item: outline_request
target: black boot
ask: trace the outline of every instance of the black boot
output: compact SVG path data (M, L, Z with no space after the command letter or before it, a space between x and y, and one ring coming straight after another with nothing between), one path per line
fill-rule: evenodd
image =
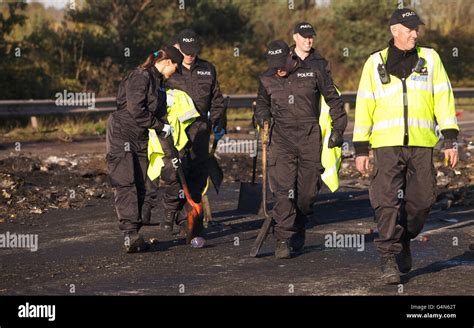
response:
M385 284L399 284L400 282L400 276L394 255L389 255L387 256L383 256L381 259L381 269L382 273L381 278Z
M168 209L165 213L165 217L162 223L162 230L170 233L173 231L173 227L175 222L176 216L177 211L168 211Z
M303 252L305 241L305 230L302 230L300 231L292 237L290 245L292 251L298 254Z
M142 212L141 218L142 216L142 225L147 226L151 224L151 207L146 205L143 205L142 211L141 214Z
M401 242L402 246L403 247L401 252L396 256L396 259L400 272L404 273L408 273L411 270L412 266L412 259L410 247L410 239L406 240L402 240Z
M137 233L139 232L132 231L130 232L125 232L124 235L124 249L126 253L132 253L143 252L149 249L149 244L145 242L145 241L142 236Z
M276 245L275 253L275 257L278 259L291 259L290 248L288 240L277 240Z
M187 238L187 223L188 222L184 221L183 222L179 224L179 231L176 235L175 233L175 239L182 240Z

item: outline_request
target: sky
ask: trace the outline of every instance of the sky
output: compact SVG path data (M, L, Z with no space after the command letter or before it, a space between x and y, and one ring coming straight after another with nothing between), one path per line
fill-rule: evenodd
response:
M35 2L44 4L45 7L53 6L54 7L57 9L61 9L65 7L69 4L70 0L29 0L26 2L30 3L34 3Z

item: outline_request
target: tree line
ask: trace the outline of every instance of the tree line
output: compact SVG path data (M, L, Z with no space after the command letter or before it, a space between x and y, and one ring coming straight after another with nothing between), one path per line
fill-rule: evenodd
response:
M400 0L363 0L301 1L273 0L265 1L249 0L179 1L157 0L81 0L67 4L64 9L46 8L40 3L12 2L0 4L0 99L32 99L53 98L57 92L93 92L98 96L115 96L118 84L127 71L141 63L149 53L168 43L171 37L183 28L192 28L202 36L203 44L202 57L212 62L217 68L223 93L255 93L258 86L258 75L265 70L264 52L269 40L282 39L291 44L294 23L308 20L316 29L315 47L330 61L335 82L341 90L356 90L363 64L370 53L385 46L390 38L388 23L390 15L400 4ZM406 6L412 5L426 24L422 29L420 44L434 47L440 53L453 85L457 87L474 87L474 23L474 1L451 0L413 1L404 1Z

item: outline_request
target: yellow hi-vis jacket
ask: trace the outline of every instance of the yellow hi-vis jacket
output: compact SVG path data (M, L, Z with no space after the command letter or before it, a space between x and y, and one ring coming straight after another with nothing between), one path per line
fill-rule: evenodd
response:
M334 192L339 188L339 184L338 173L340 167L341 161L341 155L342 151L341 147L335 147L331 149L328 148L328 144L330 135L332 130L332 120L329 114L329 107L326 103L323 97L321 97L321 101L319 123L321 131L323 143L322 147L321 162L325 170L321 177L323 181L330 190Z
M184 148L188 141L188 138L185 130L199 115L194 105L192 100L184 91L173 89L169 89L166 91L167 95L167 118L169 123L174 129L173 137L175 146L178 151ZM162 167L164 166L163 157L165 155L157 135L155 129L149 129L148 155L149 163L147 173L148 177L153 181L160 176Z
M434 131L437 123L441 130L448 129L454 129L459 130L455 113L454 97L451 85L438 53L431 48L417 47L418 56L425 59L425 65L421 73L412 72L406 80L402 80L390 74L390 83L382 84L377 68L378 64L382 63L381 53L384 65L387 60L388 48L376 52L369 57L364 66L357 95L353 138L353 142L360 142L369 141L372 148L391 146L409 146L434 147L439 140ZM408 144L404 145L406 132L408 136Z

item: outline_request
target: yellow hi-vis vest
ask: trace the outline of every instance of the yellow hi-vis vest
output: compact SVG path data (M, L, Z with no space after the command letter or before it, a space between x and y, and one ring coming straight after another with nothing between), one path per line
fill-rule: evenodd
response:
M323 181L330 190L334 192L339 188L339 184L338 173L340 167L341 161L341 155L342 151L341 147L335 147L331 149L328 148L328 144L330 135L332 130L332 120L329 114L329 107L325 102L323 97L321 97L321 101L319 123L321 131L323 143L322 147L321 162L325 170L321 177Z
M408 132L408 146L434 147L438 141L435 131L436 124L440 125L440 130L449 129L459 130L455 113L455 106L453 93L449 79L437 52L431 48L417 47L418 56L425 59L425 65L421 73L412 72L410 76L404 81L390 74L390 83L382 84L377 68L382 61L380 53L385 64L387 59L388 48L376 52L369 57L364 66L357 94L353 138L354 142L369 141L372 148L391 146L404 146L404 135Z
M184 91L173 89L169 89L166 91L167 95L167 118L169 123L174 129L173 137L175 146L178 151L184 148L188 140L185 130L199 115L194 105L192 100ZM149 163L147 173L148 177L153 181L160 176L162 167L164 166L163 157L165 155L157 135L155 129L149 129L148 155Z

